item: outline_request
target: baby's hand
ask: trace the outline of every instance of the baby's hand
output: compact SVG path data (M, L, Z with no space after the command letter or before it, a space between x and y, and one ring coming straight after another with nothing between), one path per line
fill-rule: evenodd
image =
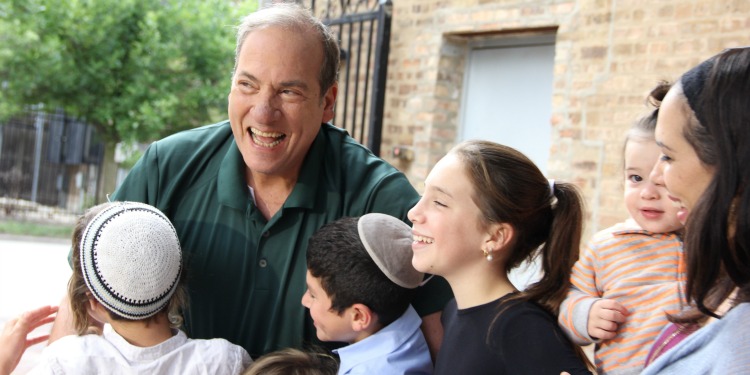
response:
M604 340L611 339L616 336L620 324L624 323L628 314L627 310L623 305L616 301L611 299L602 299L593 304L589 312L588 326L587 327L589 336L593 338Z

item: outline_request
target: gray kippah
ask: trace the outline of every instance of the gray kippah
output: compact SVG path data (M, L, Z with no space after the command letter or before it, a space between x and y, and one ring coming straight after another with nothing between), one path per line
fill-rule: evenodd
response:
M385 214L371 213L362 216L358 221L358 230L359 236L365 248L373 260L385 275L396 284L402 287L412 289L418 287L422 281L424 274L416 270L412 265L412 249L413 235L410 227L399 219Z
M133 202L118 202L98 213L85 228L80 247L80 255L81 267L86 284L96 299L110 310L123 317L134 320L140 320L154 315L166 306L177 287L181 271L181 251L179 241L174 228L168 218L159 210L149 205Z

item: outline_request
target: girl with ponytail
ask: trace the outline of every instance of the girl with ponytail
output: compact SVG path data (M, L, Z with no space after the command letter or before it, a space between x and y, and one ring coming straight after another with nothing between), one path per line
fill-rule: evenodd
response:
M560 305L567 293L571 268L578 258L583 214L582 200L574 185L547 180L536 166L525 155L509 147L486 141L467 141L456 146L437 163L426 179L424 195L408 215L413 224L414 239L412 263L417 270L442 276L449 282L455 296L443 311L444 338L436 363L435 374L557 374L563 371L573 374L590 374L590 365L580 348L569 341L555 321ZM518 291L509 280L508 272L522 263L540 256L544 276L523 291Z

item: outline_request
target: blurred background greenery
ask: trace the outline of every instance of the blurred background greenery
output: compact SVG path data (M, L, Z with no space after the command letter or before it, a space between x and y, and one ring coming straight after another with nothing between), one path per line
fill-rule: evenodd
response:
M94 127L97 139L105 144L97 194L88 193L101 199L115 188L118 165L114 161L115 145L137 148L136 144L145 144L178 131L220 121L226 118L227 99L234 61L235 27L242 17L257 9L257 1L198 0L1 0L0 5L0 128L10 119L33 107L50 113L59 110ZM57 233L57 226L20 219L0 222L0 233L26 232L39 233ZM127 168L140 154L135 153L118 167Z

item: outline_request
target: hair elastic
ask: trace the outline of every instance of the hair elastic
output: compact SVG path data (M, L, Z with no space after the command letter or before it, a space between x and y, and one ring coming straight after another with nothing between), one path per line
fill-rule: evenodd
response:
M551 202L550 204L553 210L556 206L558 201L556 196L555 195L555 180L553 179L548 179L549 188L550 190Z

